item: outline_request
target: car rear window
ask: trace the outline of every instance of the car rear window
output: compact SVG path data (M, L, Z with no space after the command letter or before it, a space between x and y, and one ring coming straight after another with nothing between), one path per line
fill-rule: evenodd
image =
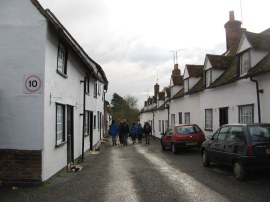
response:
M195 125L190 125L192 126L178 126L176 132L178 134L196 134L201 132L201 131L199 127Z
M252 142L261 143L270 143L270 125L260 125L256 126L248 126L249 133L251 137Z

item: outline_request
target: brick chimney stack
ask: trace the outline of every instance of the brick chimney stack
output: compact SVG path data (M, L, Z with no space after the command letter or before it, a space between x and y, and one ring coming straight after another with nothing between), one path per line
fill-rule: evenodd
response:
M174 68L172 72L172 76L179 76L181 73L180 69L178 68L178 64L174 64Z
M229 14L229 21L224 25L226 33L226 42L227 50L228 50L238 44L242 35L245 30L246 29L241 28L241 24L243 24L239 21L235 20L234 15L234 11L230 11Z
M154 87L154 96L158 96L157 95L159 92L159 85L156 83Z

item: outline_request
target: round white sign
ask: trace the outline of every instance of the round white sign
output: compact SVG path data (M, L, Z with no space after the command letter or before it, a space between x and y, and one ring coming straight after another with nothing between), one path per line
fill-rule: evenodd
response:
M34 93L40 90L42 85L41 78L39 76L35 75L32 75L28 76L25 80L25 89L30 93Z

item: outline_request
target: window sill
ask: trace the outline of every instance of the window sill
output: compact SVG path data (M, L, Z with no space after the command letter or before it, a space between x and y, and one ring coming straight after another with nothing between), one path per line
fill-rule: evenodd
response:
M67 78L68 78L68 76L60 71L58 70L57 69L57 73L61 75L62 77Z
M63 146L68 142L64 141L60 143L56 145L55 144L55 148L58 148Z
M213 129L204 129L204 130L209 132L213 132Z

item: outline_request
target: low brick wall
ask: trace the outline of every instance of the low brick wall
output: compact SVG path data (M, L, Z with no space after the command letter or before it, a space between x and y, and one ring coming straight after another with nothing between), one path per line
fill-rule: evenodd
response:
M41 169L42 161L42 156L41 151L37 150L20 150L4 149L0 149L0 180L2 184L32 184L41 183L42 181L41 175L42 171Z

